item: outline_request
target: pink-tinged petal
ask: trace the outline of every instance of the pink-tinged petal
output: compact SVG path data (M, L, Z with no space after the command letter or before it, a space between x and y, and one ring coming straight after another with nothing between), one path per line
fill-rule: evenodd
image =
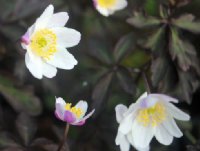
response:
M64 119L63 120L68 123L70 124L75 122L76 121L76 117L75 116L72 112L68 111L65 111L64 114Z
M149 94L149 96L156 97L160 99L158 100L169 102L178 103L178 100L172 97L162 94Z
M85 121L90 117L92 116L95 111L95 109L93 109L93 110L80 120L81 121Z
M97 1L98 0L93 0L93 4L95 8L96 8L98 4Z
M149 108L155 105L159 100L159 98L151 96L152 95L148 95L147 97L140 101L140 107L143 108Z
M60 116L59 118L59 114L55 111L54 113L57 119L62 120Z
M30 43L30 39L29 32L26 32L21 38L21 43L25 43L23 44L28 45Z
M74 125L72 122L72 125L79 126L83 126L85 124L85 120L81 120L83 121L79 121L78 123L74 123Z

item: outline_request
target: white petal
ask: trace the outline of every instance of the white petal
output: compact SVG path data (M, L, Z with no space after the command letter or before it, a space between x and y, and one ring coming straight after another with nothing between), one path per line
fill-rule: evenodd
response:
M116 145L120 145L120 150L123 151L129 151L130 147L130 144L127 139L126 136L119 131L118 131L115 141Z
M146 127L140 124L135 120L133 123L132 127L132 131L133 141L136 147L143 148L145 148L149 146L150 142L152 139L154 135L153 128L150 126L146 126Z
M87 112L88 106L87 102L82 100L80 101L75 105L76 107L81 109L83 112L83 113L80 118L82 118L85 114Z
M64 117L65 108L66 104L63 98L59 97L60 98L56 98L56 104L55 102L56 106L55 104L57 113L58 115L59 113L58 117L59 115L59 118L63 119Z
M59 47L57 48L57 52L52 56L50 60L47 60L47 64L48 63L54 66L59 68L68 70L73 69L76 64L77 66L77 61L72 54L69 53L65 48Z
M138 108L138 104L137 103L133 103L129 106L128 110L124 113L124 116L128 116L130 114L134 113Z
M83 119L83 121L88 119L88 118L92 116L95 111L95 109L94 109L84 117L81 119L79 120L82 121Z
M137 100L136 102L139 102L146 98L148 95L147 91L146 93L145 91Z
M178 100L172 97L162 94L150 94L150 96L156 97L163 101L169 102L178 103Z
M55 67L46 63L43 63L42 71L44 76L46 76L48 78L54 78L52 77L56 76L57 70Z
M117 0L116 4L113 9L118 10L120 10L126 7L127 5L128 4L126 0Z
M41 58L37 57L31 57L29 52L28 51L25 55L25 62L26 66L31 73L35 78L42 79L42 62Z
M150 147L149 146L144 148L143 146L143 148L137 147L134 143L131 131L130 133L127 134L127 138L128 140L135 149L139 151L149 151L150 149Z
M98 5L97 6L96 8L99 12L100 13L104 16L108 17L108 16L113 14L114 12L114 10L108 10L110 9L103 8Z
M65 100L63 98L59 97L57 98L56 99L56 103L58 103L62 105L63 106L67 105L66 104Z
M61 27L65 26L65 25L67 22L69 18L68 13L66 12L61 12L57 13L53 14L53 15L50 20L48 26L49 28L56 27Z
M120 130L123 134L127 134L131 129L132 125L134 119L132 114L129 115L123 119L120 123L119 128L119 132Z
M178 127L173 118L169 117L168 116L168 120L167 118L163 123L163 125L168 131L171 135L176 137L179 138L182 136L183 136L183 134Z
M161 144L166 145L170 145L171 144L173 140L173 136L168 132L162 124L160 124L160 125L156 127L155 132L155 136L156 138Z
M190 116L179 109L172 104L170 103L166 103L167 109L169 114L171 114L171 116L172 116L176 119L184 121L186 121L190 120Z
M123 114L127 111L127 107L125 105L121 104L120 104L115 107L116 115L116 119L119 124L120 122L123 118Z
M59 46L64 47L66 48L75 46L76 45L80 42L81 36L80 32L77 31L73 29L64 27L54 27L56 28L52 28L52 30L57 36L57 41Z
M35 30L42 29L40 28L45 28L48 24L53 14L54 9L53 5L49 5L44 11L40 17L36 20L35 26Z

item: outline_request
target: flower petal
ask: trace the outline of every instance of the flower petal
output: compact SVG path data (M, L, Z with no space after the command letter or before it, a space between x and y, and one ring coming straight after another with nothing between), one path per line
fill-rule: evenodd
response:
M152 139L154 135L153 128L150 126L146 126L146 127L138 123L136 119L133 123L132 127L132 131L133 141L136 147L143 148L145 148L149 146L150 142Z
M72 124L74 125L79 125L81 122L82 126L88 118L91 117L95 110L94 108L93 110L84 117L82 119L78 119L77 121ZM82 125L82 123L83 123L83 124Z
M73 29L64 27L54 27L56 28L52 28L52 30L57 36L57 42L59 46L67 48L70 47L72 47L76 45L80 42L81 36L80 32L77 31Z
M127 107L124 105L122 104L120 104L115 107L116 115L116 119L119 124L120 122L120 120L121 122L124 116L122 115L127 111Z
M52 57L50 60L47 60L47 64L48 62L49 64L59 68L69 70L74 68L74 67L77 63L77 61L72 54L68 52L65 48L60 47L56 48L58 49L56 53Z
M87 112L88 106L87 102L82 100L80 100L75 106L75 107L80 108L83 112L80 118L82 118L85 114Z
M163 125L168 131L171 135L176 137L179 138L183 136L183 134L180 130L172 117L168 117L168 119L163 122Z
M43 68L42 69L43 75L47 77L48 78L53 78L55 75L56 77L57 69L51 65L47 64L48 63L43 63Z
M127 116L120 122L119 128L119 132L120 130L123 134L127 134L131 129L132 125L134 119L132 114L131 114Z
M162 94L149 94L149 96L156 97L163 101L169 102L178 103L178 100L172 97Z
M63 120L68 123L70 124L74 122L75 120L76 122L76 116L71 112L66 110L64 113L64 117Z
M120 150L123 151L129 151L130 147L130 144L127 139L126 136L119 131L118 131L115 141L116 145L120 145Z
M100 13L104 16L108 17L108 16L113 14L114 12L114 10L112 10L100 7L99 5L96 5L96 8L99 12Z
M64 27L67 22L69 18L68 13L66 12L61 12L57 13L53 14L53 15L50 20L48 26L48 28L59 27Z
M54 9L53 5L49 5L44 11L41 15L36 21L35 26L35 30L42 29L40 28L45 28L48 24L53 14Z
M173 136L168 132L162 124L160 124L160 125L156 127L155 132L155 136L156 138L161 144L166 145L170 145L171 144L173 140Z
M31 58L29 53L27 52L25 55L25 62L26 66L31 73L35 78L42 79L43 75L42 77L42 63L43 65L41 58L34 56L34 58Z
M81 126L85 124L85 121L80 121L77 123L72 123L72 125L79 126Z
M172 104L170 103L166 103L167 109L169 114L170 112L171 116L172 116L176 119L184 121L188 121L190 118L190 116L179 109Z
M66 105L65 101L61 98L59 97L60 98L56 98L56 106L55 104L56 108L55 110L56 116L57 116L62 120L64 120L65 104Z
M114 5L113 9L118 10L120 10L126 7L128 3L127 2L126 0L117 0L116 4Z

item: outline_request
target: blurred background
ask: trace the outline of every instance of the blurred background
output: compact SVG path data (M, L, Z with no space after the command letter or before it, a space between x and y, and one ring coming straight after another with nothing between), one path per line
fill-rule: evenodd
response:
M126 9L116 12L113 16L105 17L98 13L93 6L92 0L0 0L0 150L5 151L55 151L60 140L63 136L65 124L55 118L54 114L55 104L55 96L63 97L65 100L74 104L80 100L87 100L91 109L95 107L96 111L83 127L75 127L71 126L68 138L68 143L63 150L68 150L68 146L73 151L119 151L119 147L115 145L115 139L117 132L118 125L116 121L114 109L116 105L121 103L128 106L135 101L146 90L143 75L146 75L149 84L152 92L162 93L170 95L179 99L181 103L176 105L190 114L192 118L189 122L177 122L184 134L182 138L174 140L171 146L163 146L154 140L151 144L152 151L196 151L200 150L200 109L200 91L199 87L200 67L199 59L200 41L200 0L129 0ZM42 80L35 79L29 72L25 65L24 57L25 51L21 48L20 41L20 37L25 33L27 29L51 2L55 7L55 12L67 11L70 17L66 26L80 31L82 35L81 41L78 46L68 49L75 57L79 63L73 70L58 70L57 76L52 79L43 78Z

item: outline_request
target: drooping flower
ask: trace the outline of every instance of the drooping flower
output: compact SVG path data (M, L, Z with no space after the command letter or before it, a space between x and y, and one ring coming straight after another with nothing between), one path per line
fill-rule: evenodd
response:
M120 10L126 7L127 5L127 0L93 0L94 6L102 15L107 16L112 15L115 11Z
M173 103L178 103L178 100L166 95L162 94L151 94L147 95L147 93L144 93L138 100L137 102L132 104L129 108L124 114L125 118L120 122L119 131L126 135L127 134L131 131L132 139L133 143L138 147L142 147L143 148L148 146L154 136L161 144L168 145L172 143L174 137L180 138L183 134L182 133L178 127L174 119L174 118L178 120L187 121L191 118L190 117L189 115L183 112L172 104Z
M57 72L57 68L69 70L74 68L77 63L77 61L72 54L68 52L66 48L74 46L78 44L81 36L79 32L75 30L70 28L64 27L67 22L69 18L68 14L65 12L53 13L54 9L53 5L49 5L42 14L31 27L29 27L27 31L21 38L21 44L23 48L27 50L25 57L25 62L26 66L33 76L41 80L43 76L50 78L55 76Z
M131 144L135 149L137 149L139 151L149 151L149 146L145 148L140 148L136 146L135 146L131 133L131 129L129 133L125 134L124 134L118 129L117 135L115 141L116 145L119 145L120 146L120 150L123 151L129 151L130 147ZM120 104L115 107L116 115L116 119L119 124L122 122L125 117L124 118L124 113L128 110L126 106L121 104Z
M76 105L72 107L71 105L73 104L69 103L66 103L63 99L59 97L60 98L56 98L56 104L55 114L57 118L72 125L76 125L80 126L86 123L84 122L94 113L95 109L94 109L89 113L86 115L85 115L87 111L88 107L88 105L86 101L79 101Z

